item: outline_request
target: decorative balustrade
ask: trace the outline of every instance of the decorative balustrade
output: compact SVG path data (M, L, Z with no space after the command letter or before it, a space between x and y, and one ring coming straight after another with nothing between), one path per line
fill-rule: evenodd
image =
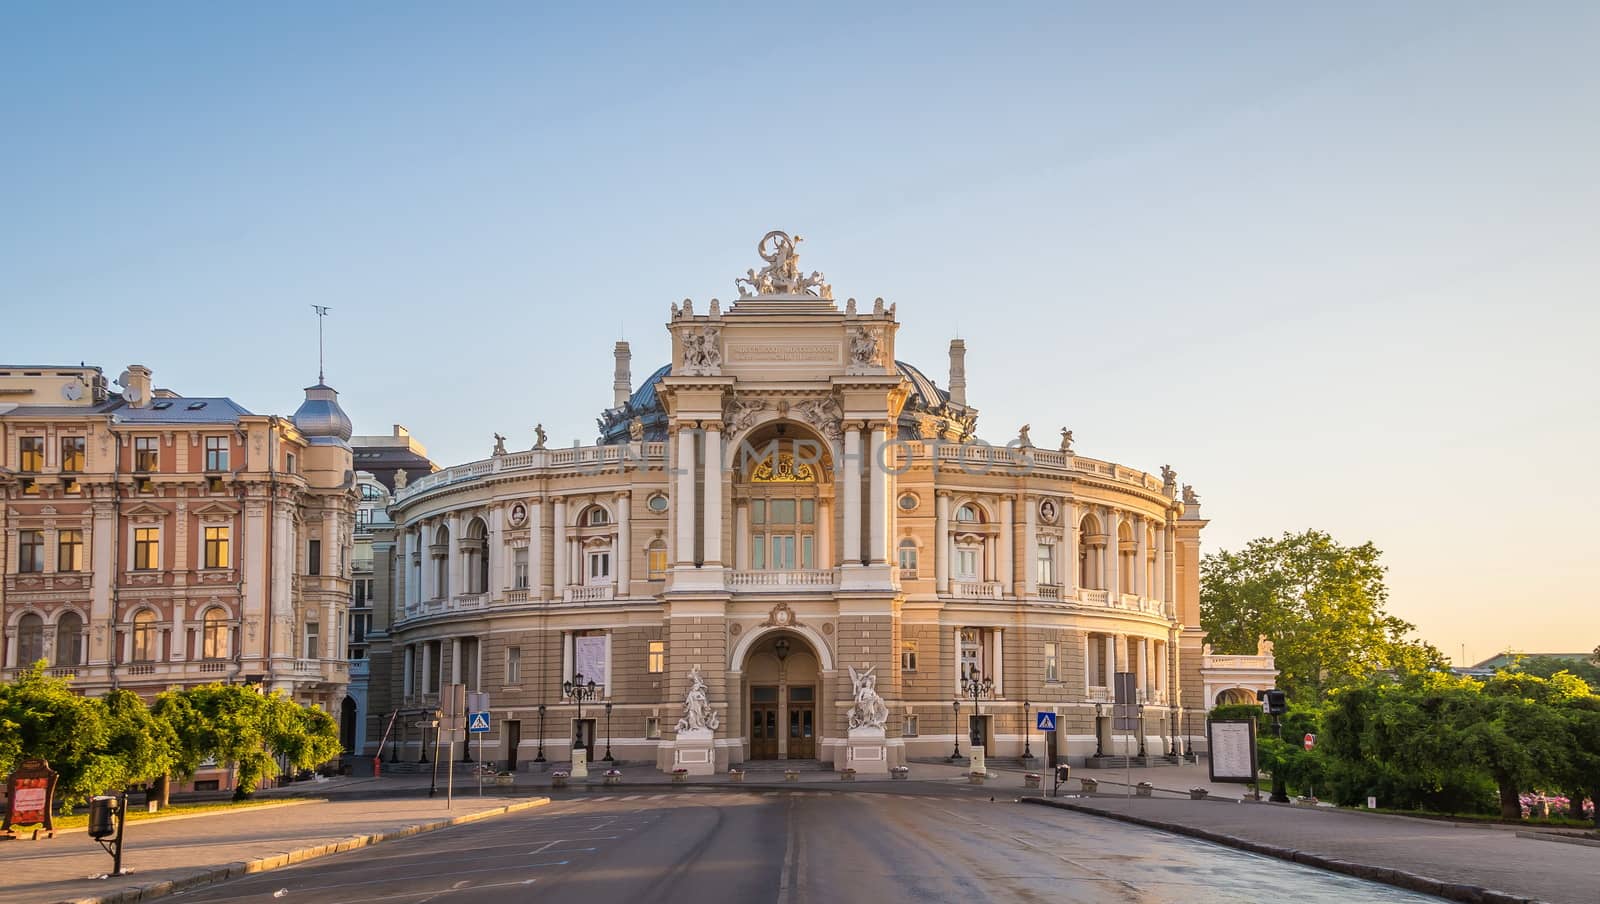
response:
M1082 603L1090 605L1098 605L1103 606L1108 605L1108 591L1084 588L1079 590L1079 598Z
M348 666L349 670L349 674L352 679L357 678L364 678L370 676L370 660L363 658L349 661Z
M227 660L202 660L198 667L200 672L205 673L221 673L226 671L229 664Z
M525 589L514 589L505 592L505 599L508 604L526 604L529 600L529 590Z
M1209 669L1263 669L1270 670L1275 668L1274 655L1224 655L1213 654L1202 657L1202 668Z
M415 478L404 488L397 491L395 500L398 504L413 496L433 489L510 472L558 469L579 470L590 468L601 470L639 466L646 462L666 460L666 445L660 442L526 450L459 465Z
M951 590L953 595L960 598L977 599L1001 599L1003 595L1000 582L980 581L951 581Z
M609 601L615 599L615 584L602 584L600 585L584 585L569 587L564 595L564 599L569 602L586 602Z
M902 580L914 580L918 579L918 568L900 568L898 571L899 578Z
M1062 597L1062 589L1061 585L1055 584L1040 584L1038 587L1038 598L1042 600L1055 601L1060 601Z
M837 583L835 573L831 570L808 570L780 571L755 570L728 572L726 585L730 588L746 591L761 592L765 590L779 590L787 588L829 589Z
M485 592L475 594L465 594L453 598L451 608L458 611L467 610L475 610L485 608L487 604L488 596Z

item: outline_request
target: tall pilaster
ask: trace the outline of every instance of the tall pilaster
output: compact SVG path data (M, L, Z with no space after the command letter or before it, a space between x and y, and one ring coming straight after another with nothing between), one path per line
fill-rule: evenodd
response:
M1013 587L1015 562L1014 547L1015 511L1014 495L1006 494L1000 498L1000 531L998 541L998 564L997 579L1000 583L1002 594L1011 595L1015 592Z
M616 595L620 598L631 596L631 561L633 550L631 527L631 496L628 491L618 492L615 498L617 514L617 547L615 554Z
M1038 497L1024 495L1023 502L1024 509L1023 530L1023 595L1030 598L1037 596L1038 590L1038 547L1037 514L1039 502ZM1059 550L1052 547L1052 556ZM1060 576L1055 576L1058 583Z
M704 539L703 562L706 567L721 568L723 559L722 528L723 524L722 489L722 424L712 421L706 423L704 430L704 492L703 535Z
M872 428L870 436L871 450L866 464L869 476L869 561L875 565L887 561L887 546L889 511L887 497L888 477L887 470L889 466L884 460L886 439L886 427L879 423Z
M950 548L949 525L949 493L940 489L936 494L935 523L935 573L936 593L949 593L949 564Z
M695 563L696 514L695 489L696 458L695 453L695 431L687 426L679 426L677 433L677 455L675 463L676 485L672 500L676 515L676 566L682 568L692 567Z
M1143 597L1150 595L1150 589L1147 585L1149 572L1148 557L1148 542L1145 521L1143 515L1134 515L1133 520L1133 528L1135 540L1134 573L1133 593Z
M862 508L860 496L861 492L860 470L862 457L860 424L852 423L845 428L842 475L844 515L843 555L842 564L848 566L858 565L862 562L861 525Z
M557 496L553 498L552 532L553 536L552 554L553 568L553 583L551 599L559 600L564 599L568 585L568 567L570 556L568 549L567 509L565 497Z
M1115 509L1107 507L1104 511L1106 538L1103 554L1103 573L1108 602L1114 606L1118 601L1121 587L1119 569L1120 560L1119 515Z

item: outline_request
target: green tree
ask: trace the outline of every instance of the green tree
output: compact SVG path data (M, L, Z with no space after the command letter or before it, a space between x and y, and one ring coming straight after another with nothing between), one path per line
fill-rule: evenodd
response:
M1383 669L1420 673L1444 667L1444 657L1430 645L1406 640L1415 626L1384 612L1387 594L1380 551L1370 542L1357 546L1342 546L1326 533L1312 530L1253 540L1239 552L1222 551L1206 556L1201 565L1201 622L1218 653L1254 653L1260 636L1273 641L1280 686L1300 701L1313 702L1323 699L1329 689L1359 682Z
M68 680L48 677L42 661L19 674L12 683L0 685L0 725L8 726L4 733L14 741L7 746L12 762L29 757L44 757L59 774L56 802L63 812L116 785L126 772L120 760L106 750L111 735L105 705L101 700L83 697L72 692Z
M262 781L278 775L280 755L294 768L310 768L335 757L339 750L337 725L327 713L297 704L282 694L265 694L250 686L212 684L164 693L157 702L157 714L172 727L177 742L173 766L180 775L192 776L205 759L233 763L237 769L234 799L250 798Z
M1515 659L1507 670L1515 672L1520 672L1544 678L1550 678L1561 672L1566 672L1582 680L1591 688L1600 688L1600 665L1546 656L1520 656Z
M126 690L117 689L102 696L106 714L107 735L106 752L117 760L120 772L115 784L123 787L164 777L171 769L177 743L175 734L168 724L153 715L149 707L138 695Z

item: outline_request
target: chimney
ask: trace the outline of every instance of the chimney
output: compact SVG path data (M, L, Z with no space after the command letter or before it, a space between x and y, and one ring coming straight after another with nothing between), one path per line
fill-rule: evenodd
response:
M631 352L629 344L625 341L617 341L614 348L615 366L613 390L614 388L614 407L619 408L626 405L631 395Z
M152 397L152 371L147 367L135 364L128 366L119 378L118 382L123 388L123 396L131 407L143 407L149 403Z
M960 339L953 339L950 344L949 351L950 364L949 369L948 389L951 402L961 405L966 405L966 385L964 361L966 351L964 341Z

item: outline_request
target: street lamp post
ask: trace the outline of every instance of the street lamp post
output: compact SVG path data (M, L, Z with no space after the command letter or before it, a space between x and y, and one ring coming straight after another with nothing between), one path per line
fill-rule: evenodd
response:
M584 701L597 699L598 685L592 679L584 683L582 674L576 674L572 680L563 683L563 691L565 695L577 703L577 720L579 731L573 750L587 750L582 732L582 706Z
M1025 747L1023 753L1023 760L1032 760L1031 747L1031 734L1033 727L1032 723L1028 719L1030 708L1030 702L1026 698L1023 702L1025 729Z
M991 698L993 694L993 681L989 678L983 678L975 671L968 677L963 679L961 683L962 696L972 699L974 708L974 717L981 717L981 700ZM973 740L969 738L969 744Z
M541 702L538 706L539 722L539 737L537 753L534 762L541 763L546 762L544 751L545 719L547 705Z
M613 706L612 701L607 700L604 705L606 716L606 723L607 735L606 752L603 758L606 762L610 763L614 762L611 747L611 718Z
M947 761L954 764L959 758L959 715L961 703L959 699L955 699L952 703L954 713L953 717L954 721L953 730L953 750L951 755Z
M1096 749L1095 756L1099 757L1103 756L1103 745L1102 734L1100 728L1100 721L1103 716L1103 704L1095 703L1095 721L1094 730L1096 742Z

